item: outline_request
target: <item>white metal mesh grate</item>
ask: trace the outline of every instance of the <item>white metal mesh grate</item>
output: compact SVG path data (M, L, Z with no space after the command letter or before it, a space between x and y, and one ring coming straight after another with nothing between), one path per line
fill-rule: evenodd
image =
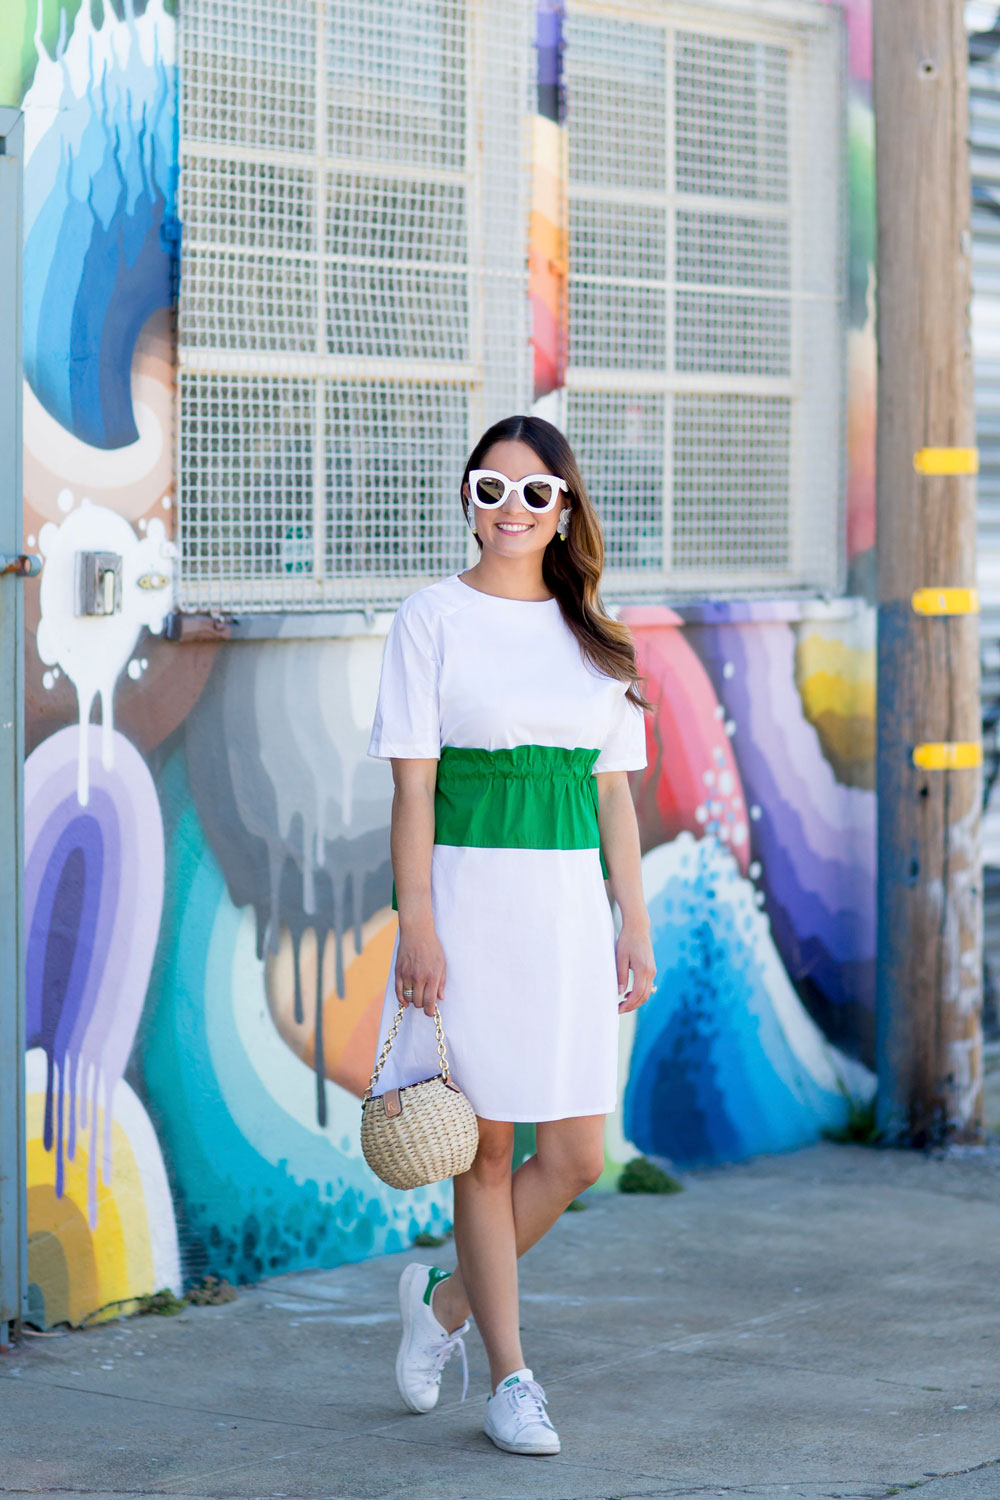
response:
M467 563L469 542L456 485L468 448L489 421L527 407L531 399L530 307L527 291L534 4L525 0L320 0L306 7L297 0L186 0L181 12L180 214L183 234L179 312L179 507L182 608L242 611L394 606L409 591Z
M834 8L808 0L754 6L726 2L663 6L652 0L570 0L566 58L570 177L570 330L566 425L605 522L610 598L671 591L837 588L842 576L841 518L843 399L843 64L840 20Z

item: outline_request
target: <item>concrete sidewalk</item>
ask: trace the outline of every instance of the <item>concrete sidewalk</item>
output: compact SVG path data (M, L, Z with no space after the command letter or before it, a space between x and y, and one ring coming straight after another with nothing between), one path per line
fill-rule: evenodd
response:
M567 1215L522 1265L525 1352L547 1391L564 1452L557 1459L517 1459L494 1450L481 1432L487 1369L478 1339L469 1335L470 1393L463 1406L457 1361L447 1367L440 1409L421 1418L402 1411L391 1377L397 1334L395 1283L406 1256L279 1278L243 1291L230 1306L188 1309L176 1318L143 1317L65 1336L29 1339L0 1361L0 1489L4 1494L167 1495L226 1497L404 1497L408 1500L608 1500L612 1497L752 1496L776 1500L870 1500L911 1490L923 1500L1000 1500L998 1365L1000 1151L966 1152L939 1159L827 1144L798 1154L692 1175L678 1197L592 1197L586 1212ZM453 1263L451 1246L409 1257Z

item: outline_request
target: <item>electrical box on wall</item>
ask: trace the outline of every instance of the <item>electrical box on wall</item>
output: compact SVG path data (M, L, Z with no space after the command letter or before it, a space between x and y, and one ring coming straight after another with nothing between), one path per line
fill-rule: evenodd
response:
M120 612L122 607L122 558L120 554L109 552L77 552L75 562L75 615L80 616L107 616Z

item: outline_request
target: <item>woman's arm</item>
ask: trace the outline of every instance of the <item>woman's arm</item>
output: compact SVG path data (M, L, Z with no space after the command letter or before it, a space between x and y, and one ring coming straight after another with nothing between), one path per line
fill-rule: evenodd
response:
M443 950L436 934L431 903L431 858L434 840L434 799L438 760L392 758L394 789L391 818L390 847L399 919L399 941L395 977L396 998L404 1007L412 1003L432 1015L439 999L444 1000L445 962ZM413 989L412 997L403 997L403 987Z
M635 1010L649 998L656 972L650 936L650 922L642 891L640 842L636 817L625 770L597 773L599 808L598 812L601 846L609 872L612 894L622 914L622 927L615 946L620 1000L619 1012ZM633 973L633 988L625 995L629 967Z

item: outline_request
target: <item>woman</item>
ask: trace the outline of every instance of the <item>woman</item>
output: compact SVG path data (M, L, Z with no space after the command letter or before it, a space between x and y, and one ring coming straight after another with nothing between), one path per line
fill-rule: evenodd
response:
M440 1004L452 1073L479 1116L479 1147L472 1168L454 1180L455 1273L411 1263L399 1281L403 1335L395 1367L400 1394L411 1411L427 1412L438 1399L442 1369L475 1316L492 1372L484 1430L497 1446L511 1453L554 1454L561 1446L520 1343L516 1261L602 1172L604 1116L617 1106L617 1013L634 1010L649 997L655 970L641 882L639 834L625 773L646 765L643 708L630 633L603 611L598 590L604 555L600 526L568 444L557 428L538 418L519 416L500 421L483 435L468 461L461 487L463 510L481 549L477 564L405 599L387 637L369 755L391 759L395 787L390 840L399 928L383 1008L379 1050L399 1004L407 1009L380 1082L383 1091L433 1076L438 1069L433 1011ZM512 1172L514 1124L536 1122L537 1153ZM616 943L604 874L623 918Z

